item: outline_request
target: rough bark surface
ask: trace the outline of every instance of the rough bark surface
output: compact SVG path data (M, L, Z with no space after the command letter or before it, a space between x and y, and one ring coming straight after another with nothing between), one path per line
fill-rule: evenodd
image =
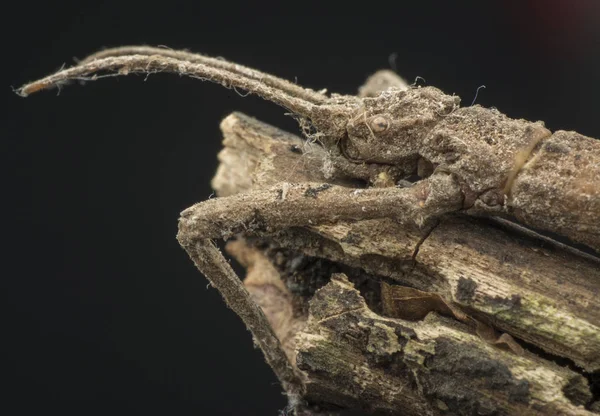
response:
M301 380L300 394L295 391L292 400L296 414L342 414L343 409L353 409L366 414L457 414L461 415L542 414L589 414L597 406L589 382L600 371L600 263L598 259L505 222L454 215L422 228L384 218L357 221L349 220L326 225L289 228L273 233L260 227L246 230L244 239L229 243L227 250L247 268L246 287L262 310L281 343L281 348ZM212 184L219 196L234 195L283 183L325 182L330 158L321 148L236 112L223 121L224 148L218 156L221 164ZM398 318L382 294L382 287L392 285L433 294L459 313L441 317L439 308L425 305L432 311L419 321ZM328 182L341 187L357 185L344 177L327 178ZM501 340L504 334L517 343L523 353ZM392 308L412 308L405 298ZM305 191L304 198L321 198L318 190L309 195ZM482 332L493 330L492 338ZM464 314L469 320L456 319Z
M297 366L307 375L305 399L311 402L325 402L344 407L351 407L369 412L379 411L394 414L414 415L435 414L510 414L531 415L554 414L587 414L565 396L564 390L568 387L586 382L582 376L560 367L539 362L537 358L527 355L523 357L489 346L460 325L432 314L422 321L414 323L397 319L388 319L371 311L360 294L343 274L334 274L328 284L317 291L310 302L309 315L306 328L297 334Z

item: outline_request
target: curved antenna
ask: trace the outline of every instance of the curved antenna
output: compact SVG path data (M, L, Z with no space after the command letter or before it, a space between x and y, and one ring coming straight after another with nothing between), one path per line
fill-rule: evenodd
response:
M326 95L293 83L275 76L222 59L210 57L184 50L175 50L164 47L154 47L142 45L130 45L119 47L106 49L95 53L88 56L78 63L84 65L95 60L113 57L132 55L155 55L182 60L188 62L205 64L211 67L223 69L233 73L251 78L270 86L286 92L291 95L316 104L324 103L329 99Z
M139 73L149 74L162 72L173 73L209 81L220 84L227 88L241 88L279 105L301 116L312 119L315 111L320 105L296 96L289 91L265 83L252 77L231 71L205 63L199 63L157 55L127 55L93 60L58 72L36 81L24 85L15 91L18 95L25 97L38 91L58 86L72 80L93 81L105 77L118 76Z

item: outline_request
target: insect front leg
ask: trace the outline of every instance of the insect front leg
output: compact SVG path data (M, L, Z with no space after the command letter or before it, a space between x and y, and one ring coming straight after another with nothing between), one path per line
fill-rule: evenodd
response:
M463 203L463 196L459 185L454 175L440 172L409 187L401 188L394 187L378 188L351 188L325 183L307 183L297 184L281 183L267 190L260 190L212 199L199 203L182 212L179 224L179 238L185 241L212 238L228 238L236 234L244 232L269 233L295 226L307 226L334 223L338 221L349 221L382 218L392 218L403 223L413 222L421 226L442 215L460 210Z
M301 377L291 366L277 337L260 307L252 300L243 284L211 239L216 238L226 238L244 231L261 231L272 232L294 226L308 226L335 222L341 220L356 220L391 217L399 221L412 221L421 225L444 214L461 209L463 200L459 185L453 175L435 174L429 178L407 188L351 188L325 183L279 184L267 190L254 191L211 199L197 204L182 212L179 225L178 240L200 271L223 296L227 305L240 316L264 353L267 361L283 384L287 392L301 393L303 386Z
M262 310L252 299L239 278L219 250L210 239L190 239L188 235L180 232L178 236L179 241L199 270L222 295L226 303L243 321L248 329L252 332L255 342L262 350L268 363L274 371L288 393L300 392L302 388L302 383L301 379L291 366L279 341Z

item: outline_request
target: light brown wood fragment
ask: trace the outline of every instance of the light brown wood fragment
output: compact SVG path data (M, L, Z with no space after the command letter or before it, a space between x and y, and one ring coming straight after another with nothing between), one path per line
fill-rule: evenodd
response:
M437 294L399 285L390 285L385 282L381 282L381 294L384 311L386 315L391 317L414 321L424 319L430 312L436 312L447 316L451 316L463 322L468 321L468 316L459 309L455 307Z
M367 78L364 84L359 88L358 95L360 97L375 97L380 93L390 88L394 88L400 90L405 90L409 88L409 86L406 81L393 71L389 70L379 70Z
M451 302L447 301L441 296L437 294L399 285L390 285L385 282L381 282L381 293L382 305L385 316L407 320L415 321L424 319L429 313L436 312L443 315L452 317L466 324L474 324L478 336L483 340L490 344L505 347L516 354L520 355L524 354L524 350L510 335L505 333L501 334L497 333L492 326L478 320L469 316Z
M254 302L261 308L287 356L290 363L295 367L295 334L304 327L306 322L306 317L298 314L294 309L292 295L281 279L276 269L264 255L257 249L248 245L242 240L228 242L226 248L227 252L234 257L240 264L246 268L246 276L244 280L244 284Z

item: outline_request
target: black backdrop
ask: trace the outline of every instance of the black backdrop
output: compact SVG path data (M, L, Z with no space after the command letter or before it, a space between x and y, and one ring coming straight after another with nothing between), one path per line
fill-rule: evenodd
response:
M279 108L254 96L245 98L215 85L168 75L137 76L66 87L57 98L55 90L24 99L12 94L9 88L51 72L103 47L131 44L165 45L222 57L318 88L351 94L373 70L389 67L388 56L397 52L397 70L410 81L421 75L428 84L459 94L469 106L480 84L479 104L496 107L512 117L546 121L550 129L571 129L600 138L600 123L597 116L600 87L600 3L596 1L523 0L474 2L396 2L394 8L365 1L337 9L323 5L311 9L305 2L286 2L283 6L250 5L160 2L130 3L110 1L88 4L74 1L44 4L14 3L3 13L2 79L2 200L4 231L2 294L7 294L2 357L6 362L2 374L11 388L2 390L3 406L11 406L10 414L29 414L37 409L88 414L106 410L114 414L207 414L274 415L286 405L275 379L243 326L194 267L175 239L179 211L211 195L210 183L220 145L219 120L235 109L295 132L297 125Z

